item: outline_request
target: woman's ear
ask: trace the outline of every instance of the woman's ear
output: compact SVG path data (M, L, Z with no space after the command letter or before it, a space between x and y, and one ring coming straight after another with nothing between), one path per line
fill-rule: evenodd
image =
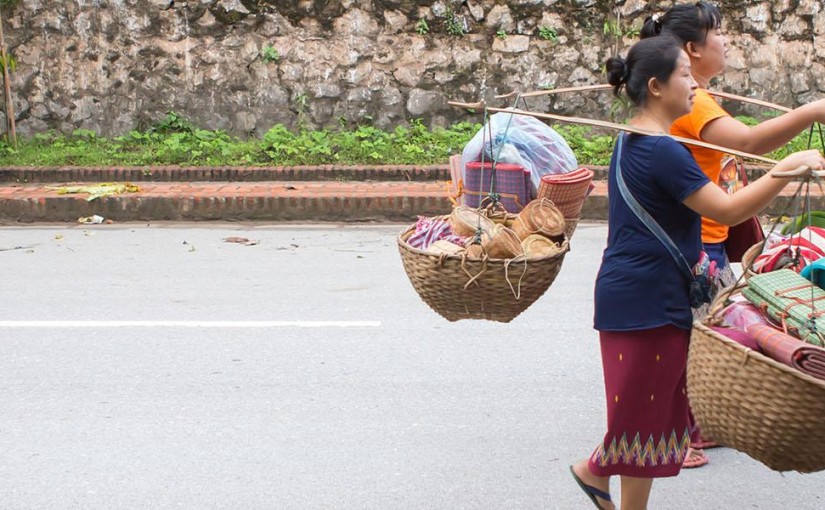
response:
M694 41L690 41L685 44L685 50L690 58L701 58L701 53L698 47Z
M661 87L658 81L655 77L649 79L647 84L649 93L653 97L657 97L657 98L661 96Z

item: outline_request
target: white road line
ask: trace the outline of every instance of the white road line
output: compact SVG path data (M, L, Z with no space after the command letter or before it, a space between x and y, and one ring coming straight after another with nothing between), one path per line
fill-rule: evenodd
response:
M377 321L97 321L91 320L87 321L71 320L63 321L58 320L54 321L0 321L0 328L150 328L241 328L252 329L275 328L367 328L380 327L381 322Z

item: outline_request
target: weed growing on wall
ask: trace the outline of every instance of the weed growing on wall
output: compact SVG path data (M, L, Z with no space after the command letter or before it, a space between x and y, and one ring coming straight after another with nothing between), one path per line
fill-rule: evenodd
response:
M448 34L459 37L465 35L465 28L463 23L458 17L452 10L447 10L445 17L446 17L445 22L446 30Z
M553 42L558 42L558 34L554 28L545 26L541 26L538 30L538 35L540 39L545 40L549 40Z
M260 56L264 63L279 62L280 58L279 52L271 45L267 45L261 49Z

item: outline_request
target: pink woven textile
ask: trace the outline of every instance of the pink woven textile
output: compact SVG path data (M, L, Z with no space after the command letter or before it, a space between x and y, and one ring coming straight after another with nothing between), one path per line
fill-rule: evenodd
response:
M804 342L769 326L757 324L748 328L747 332L755 338L763 353L774 360L799 370L804 373L820 379L825 379L825 349Z
M541 177L541 183L537 195L537 199L546 198L552 201L561 212L565 218L579 218L584 201L594 187L592 183L593 172L584 167L565 174L546 174Z
M454 233L450 224L446 221L442 219L419 216L416 225L416 232L407 239L407 243L414 248L423 249L427 248L436 241L443 239L451 242L460 246L464 246L464 239L458 236Z

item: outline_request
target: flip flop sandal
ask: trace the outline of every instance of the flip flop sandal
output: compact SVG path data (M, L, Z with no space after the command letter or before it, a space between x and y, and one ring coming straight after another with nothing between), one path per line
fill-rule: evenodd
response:
M572 468L574 467L570 465L569 469L575 481L599 510L605 510L599 502L597 498L600 498L608 502L612 502L610 494L589 485L585 484Z
M709 463L709 460L702 450L696 450L690 446L686 453L685 458L681 467L685 469L697 468L705 465Z

